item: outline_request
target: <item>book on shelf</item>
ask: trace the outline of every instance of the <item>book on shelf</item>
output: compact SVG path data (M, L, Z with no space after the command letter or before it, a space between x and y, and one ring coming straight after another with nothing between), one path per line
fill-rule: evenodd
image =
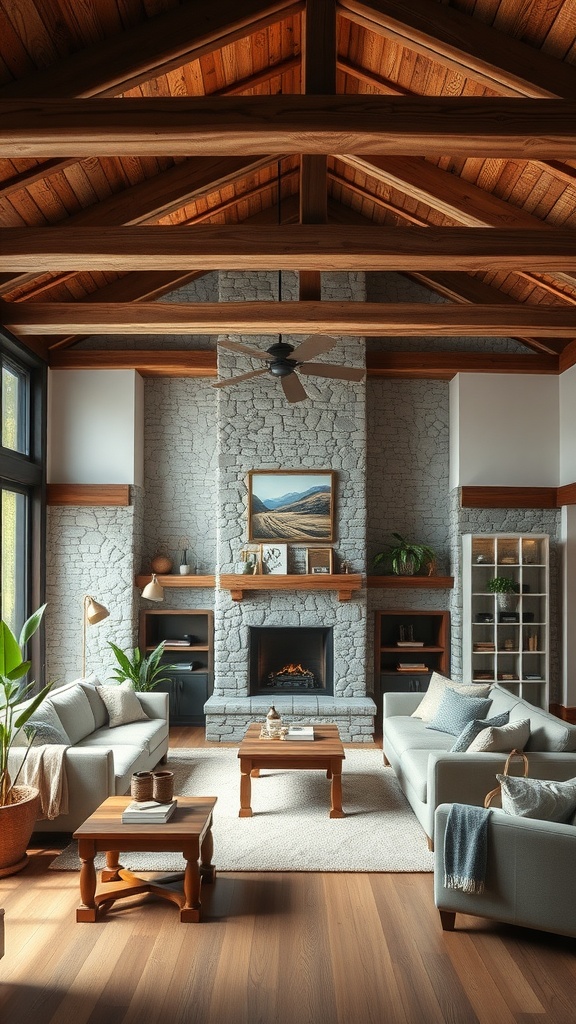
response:
M314 740L314 727L311 725L293 725L289 727L285 737L286 740L291 740L295 741L300 740Z
M415 648L424 646L424 641L403 641L401 640L396 642L396 646L399 647Z
M167 646L190 647L191 645L187 639L171 639L169 638L164 641Z
M423 663L397 663L397 671L410 671L421 672L428 671L428 667Z
M152 800L144 801L132 801L125 809L122 813L122 823L130 824L133 823L155 823L160 824L165 823L172 817L177 805L177 801L175 798L168 803L160 803Z

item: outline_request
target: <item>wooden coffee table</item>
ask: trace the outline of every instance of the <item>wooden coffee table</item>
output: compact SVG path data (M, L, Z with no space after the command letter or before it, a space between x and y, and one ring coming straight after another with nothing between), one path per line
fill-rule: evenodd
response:
M251 805L251 778L259 775L261 769L308 769L324 770L331 781L331 799L330 818L341 818L345 816L342 807L342 786L341 782L342 762L345 757L344 749L339 736L338 727L333 724L314 724L314 740L297 741L264 739L260 738L261 724L255 723L249 726L239 748L241 778L240 787L240 818L253 816Z
M89 818L73 833L79 844L81 903L76 912L76 922L96 922L99 907L113 902L121 898L142 893L151 893L175 903L180 907L180 921L197 923L200 919L200 882L210 883L214 880L215 869L211 862L213 851L211 826L216 797L177 797L177 809L166 824L122 824L121 817L123 809L131 802L131 796L116 796L106 799ZM186 864L183 876L183 890L171 886L179 877L171 873L169 882L163 878L153 882L143 879L123 868L119 861L119 852L181 852ZM101 875L102 887L96 895L96 873L93 859L97 852L106 852L106 866Z

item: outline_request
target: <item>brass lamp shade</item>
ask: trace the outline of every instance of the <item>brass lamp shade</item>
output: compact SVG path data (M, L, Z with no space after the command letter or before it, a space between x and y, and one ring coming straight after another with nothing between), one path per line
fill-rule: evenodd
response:
M142 589L142 597L148 600L156 602L162 602L164 599L164 589L158 581L156 573L153 573L151 581Z
M86 633L88 624L93 625L108 617L110 613L107 608L98 602L89 595L85 595L83 601L83 625L82 648L82 677L86 676Z

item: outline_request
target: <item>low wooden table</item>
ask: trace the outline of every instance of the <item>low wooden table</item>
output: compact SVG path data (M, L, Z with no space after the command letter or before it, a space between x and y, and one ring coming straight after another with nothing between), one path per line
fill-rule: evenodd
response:
M260 737L262 725L256 722L249 726L239 748L241 780L240 785L240 805L239 818L253 816L251 805L251 778L259 775L261 769L308 769L324 770L331 781L331 799L330 818L344 818L342 806L342 786L341 782L342 764L345 754L337 726L333 724L314 724L314 740L297 741L264 739Z
M200 919L200 882L210 883L214 880L215 869L211 862L213 851L211 826L216 797L177 797L177 807L171 819L165 824L122 824L121 813L131 801L131 796L115 796L107 799L97 809L74 833L79 845L81 903L76 912L77 922L93 922L97 920L98 908L124 897L144 893L151 893L176 903L180 908L180 921L197 923ZM186 863L183 879L183 891L173 887L166 880L148 881L123 868L119 861L119 852L181 852ZM97 852L105 852L107 866L101 873L101 883L108 883L96 895L96 873L93 858ZM179 877L171 874L170 879L172 883Z

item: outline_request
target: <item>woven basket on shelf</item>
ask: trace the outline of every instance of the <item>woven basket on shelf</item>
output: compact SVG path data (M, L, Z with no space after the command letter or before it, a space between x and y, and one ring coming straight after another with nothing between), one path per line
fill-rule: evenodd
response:
M13 788L12 793L16 798L16 802L0 807L0 878L19 872L26 864L28 860L26 851L32 834L35 822L40 812L40 799L39 792L36 788L22 785Z

